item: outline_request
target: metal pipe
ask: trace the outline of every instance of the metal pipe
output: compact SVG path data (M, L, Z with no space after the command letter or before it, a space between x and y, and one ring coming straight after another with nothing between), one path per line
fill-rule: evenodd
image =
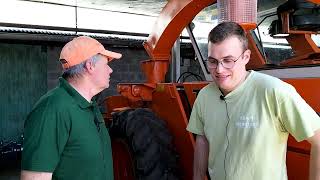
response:
M212 78L209 71L206 66L205 61L204 61L199 48L196 42L196 40L191 29L191 25L189 23L186 27L186 29L188 33L193 47L195 52L200 65L206 80L207 81L212 81Z

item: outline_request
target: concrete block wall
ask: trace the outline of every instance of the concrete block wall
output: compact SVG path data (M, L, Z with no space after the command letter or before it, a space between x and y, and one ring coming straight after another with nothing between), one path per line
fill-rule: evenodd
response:
M62 69L59 60L60 52L62 48L63 47L49 46L47 48L47 89L50 90L56 86L57 86L59 77L62 73Z

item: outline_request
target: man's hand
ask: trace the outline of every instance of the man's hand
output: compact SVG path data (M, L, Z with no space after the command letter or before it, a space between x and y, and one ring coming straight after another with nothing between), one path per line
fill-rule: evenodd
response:
M202 180L205 178L206 172L208 168L208 162L209 148L209 144L205 136L197 135L196 139L194 156L193 175L193 180Z
M30 171L22 170L21 173L21 179L19 180L51 180L52 178L52 173L50 172L40 172Z
M320 180L320 130L317 130L313 136L307 139L308 141L311 145L310 159L309 176L309 180Z

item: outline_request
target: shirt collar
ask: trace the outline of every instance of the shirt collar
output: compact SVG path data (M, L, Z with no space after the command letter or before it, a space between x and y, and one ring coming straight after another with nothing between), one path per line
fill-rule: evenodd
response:
M65 89L67 93L71 96L80 107L84 109L96 105L96 102L94 101L91 102L93 103L90 103L71 86L68 81L61 77L60 76L59 81L60 85L59 86L64 89Z

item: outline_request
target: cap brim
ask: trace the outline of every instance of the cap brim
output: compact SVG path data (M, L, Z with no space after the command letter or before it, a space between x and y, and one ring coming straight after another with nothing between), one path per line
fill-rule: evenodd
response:
M120 59L122 56L122 54L106 50L102 51L104 52L100 52L101 54L108 57L109 61L111 61L113 59Z

